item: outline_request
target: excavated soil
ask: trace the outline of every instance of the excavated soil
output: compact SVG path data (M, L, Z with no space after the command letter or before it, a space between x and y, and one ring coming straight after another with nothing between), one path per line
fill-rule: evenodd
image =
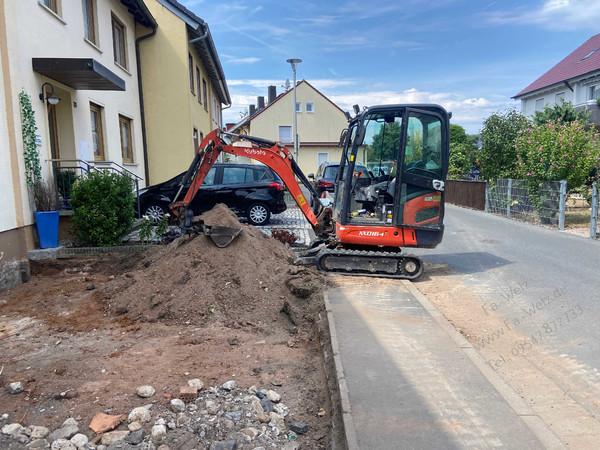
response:
M239 386L277 389L296 420L307 423L310 431L301 437L302 448L330 448L333 411L322 352L324 306L322 292L332 282L313 268L292 266L294 255L286 246L249 225L244 225L222 204L202 216L206 224L243 228L241 233L227 248L217 248L207 236L184 236L169 244L135 255L32 262L32 277L29 282L0 294L0 414L10 414L6 423L16 422L58 428L67 417L75 417L87 426L95 413L125 414L149 401L136 396L135 389L141 385L152 385L158 391L152 400L167 404L191 378L199 378L209 387L234 379ZM6 387L13 381L22 381L25 391L12 396Z

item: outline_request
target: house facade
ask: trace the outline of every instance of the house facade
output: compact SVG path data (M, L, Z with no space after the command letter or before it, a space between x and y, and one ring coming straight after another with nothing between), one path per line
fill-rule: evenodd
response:
M341 150L338 146L341 131L349 125L345 115L341 109L306 81L302 80L296 85L296 114L299 139L299 145L297 163L305 174L314 173L322 162L329 161L339 161L341 157ZM259 97L258 108L251 108L250 115L242 121L234 126L231 131L281 142L293 151L294 96L292 88L277 96L274 92L275 87L271 86L268 105L263 105L264 101L263 97Z
M521 102L521 110L524 115L531 116L537 111L542 111L546 105L551 107L555 104L559 104L563 101L572 103L576 109L585 109L591 113L590 119L592 123L600 124L600 107L597 102L600 97L600 34L592 37L536 80L513 97Z
M147 184L155 184L166 180L186 170L189 166L198 147L204 136L214 129L222 127L222 105L232 104L225 78L208 25L203 20L174 0L144 0L158 24L155 36L142 42L140 46L145 121L147 137Z
M55 166L70 164L78 167L89 165L118 167L141 180L145 172L136 46L137 39L152 32L157 25L142 0L0 0L0 108L0 188L3 194L0 200L0 273L4 266L25 257L36 244L36 236L33 227L33 206L25 178L19 95L22 91L29 97L35 117L37 129L35 139L40 158L44 180L53 183Z

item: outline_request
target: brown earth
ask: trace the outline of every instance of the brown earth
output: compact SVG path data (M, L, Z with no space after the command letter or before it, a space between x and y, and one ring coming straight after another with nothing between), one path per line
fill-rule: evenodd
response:
M206 236L182 237L170 244L141 254L96 258L32 262L32 277L29 282L0 294L0 413L10 414L9 422L58 428L69 417L75 417L87 426L96 412L124 414L149 401L136 396L135 389L141 385L152 385L158 393L152 398L166 404L190 378L200 378L206 386L219 385L233 378L240 387L258 386L276 390L297 420L309 424L309 432L301 437L302 448L329 448L331 444L332 405L326 378L319 331L318 314L324 310L322 291L331 281L314 269L292 266L293 253L281 243L249 225L242 225L226 207L219 205L202 217L208 224L241 227L243 232L227 248L218 248ZM14 381L22 381L26 391L17 395L8 394L7 386Z

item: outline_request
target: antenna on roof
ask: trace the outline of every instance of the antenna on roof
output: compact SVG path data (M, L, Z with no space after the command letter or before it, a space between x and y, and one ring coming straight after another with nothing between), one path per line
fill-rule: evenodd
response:
M287 78L284 86L283 84L281 87L284 87L286 91L290 89L291 85L289 78Z

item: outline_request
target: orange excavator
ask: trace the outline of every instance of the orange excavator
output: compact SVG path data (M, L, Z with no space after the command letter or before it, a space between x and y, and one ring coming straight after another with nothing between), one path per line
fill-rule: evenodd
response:
M347 113L349 125L340 136L341 158L332 194L326 191L320 196L294 160L293 155L282 143L245 135L240 135L214 130L204 138L171 206L174 214L181 219L185 217L188 206L221 152L252 158L272 168L280 177L313 229L317 238L303 257L305 261L314 262L320 270L345 274L411 279L417 278L423 271L423 263L418 257L402 252L402 248L418 247L434 248L442 241L444 227L444 181L447 175L449 155L449 114L442 106L430 104L411 105L383 105L364 108L354 107L355 117ZM188 188L182 200L177 199L188 184ZM231 138L244 139L232 146Z

